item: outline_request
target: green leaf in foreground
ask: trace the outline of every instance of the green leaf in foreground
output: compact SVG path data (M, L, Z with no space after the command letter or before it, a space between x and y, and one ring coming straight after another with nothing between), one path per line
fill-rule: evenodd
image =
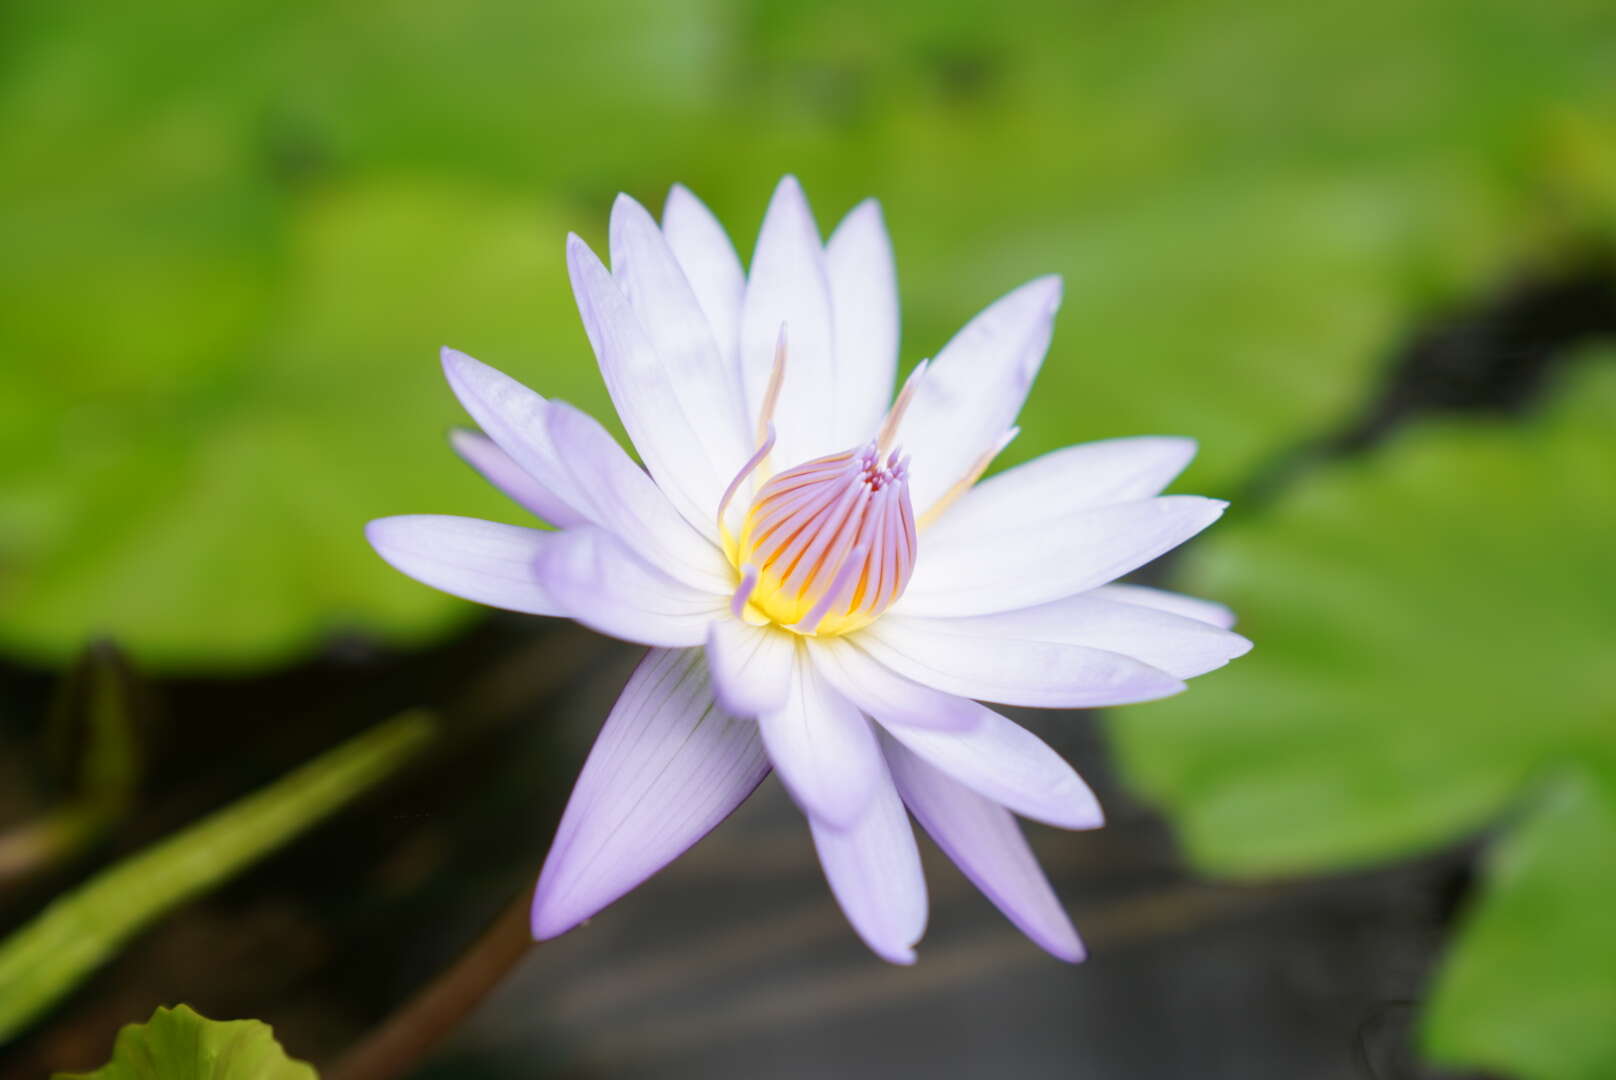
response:
M1175 819L1192 859L1212 872L1253 875L1331 870L1404 855L1462 836L1527 805L1529 820L1500 850L1495 893L1485 894L1471 931L1460 937L1433 1006L1432 1048L1448 1061L1483 1064L1536 1080L1616 1075L1611 1038L1568 1035L1580 1016L1606 1031L1616 990L1616 926L1608 919L1616 816L1616 576L1611 573L1616 527L1616 363L1586 363L1545 411L1525 421L1467 420L1414 429L1363 458L1327 467L1263 517L1235 524L1195 554L1184 586L1234 605L1256 647L1251 657L1169 702L1129 711L1112 726L1125 769ZM1551 787L1572 772L1591 779L1568 792Z
M78 888L56 899L38 916L0 944L0 1042L5 1041L114 954L136 932L177 905L222 883L394 773L424 748L436 731L424 714L408 713L370 729L263 789L102 872Z
M119 1033L110 1062L91 1073L55 1075L54 1080L318 1080L312 1066L288 1057L268 1025L256 1020L211 1021L182 1004L172 1009L158 1008L147 1023L126 1025Z

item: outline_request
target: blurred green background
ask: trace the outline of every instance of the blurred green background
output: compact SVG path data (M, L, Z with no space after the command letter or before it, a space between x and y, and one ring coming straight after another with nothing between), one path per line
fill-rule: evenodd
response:
M434 358L449 343L603 417L610 413L567 289L561 242L570 229L601 249L611 198L622 189L656 209L674 180L694 188L748 254L773 183L786 171L801 176L825 232L862 196L880 197L898 249L906 365L932 353L976 310L1032 275L1061 272L1067 288L1053 349L1007 463L1074 441L1142 432L1194 435L1203 452L1180 489L1236 498L1232 518L1160 578L1234 604L1258 651L1178 700L1113 716L1123 782L1166 810L1196 867L1249 879L1357 869L1498 831L1421 1030L1429 1057L1528 1080L1616 1076L1616 934L1604 902L1616 884L1616 593L1616 393L1601 342L1616 334L1616 17L1606 0L1322 3L754 3L122 2L13 0L0 14L0 636L16 686L37 688L96 635L110 635L159 679L206 681L224 710L271 679L298 714L325 691L309 669L342 648L447 657L481 613L390 572L360 539L369 517L426 510L522 520L447 451L444 429L462 420ZM15 775L26 776L32 728L23 691L0 703Z

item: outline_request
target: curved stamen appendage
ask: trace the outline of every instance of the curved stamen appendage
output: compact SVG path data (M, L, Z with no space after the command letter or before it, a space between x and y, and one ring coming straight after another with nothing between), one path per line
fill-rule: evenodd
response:
M973 486L1002 451L1019 433L1019 427L1012 427L986 452L975 461L966 473L923 512L918 521L919 528L924 528L933 522L956 500Z
M758 573L754 566L748 564L741 568L741 580L731 599L731 612L737 618L742 618L758 581Z
M773 622L803 635L836 635L867 625L895 601L905 588L914 568L917 532L908 491L908 461L893 450L883 455L875 439L861 448L817 459L776 475L760 487L749 512L732 560L757 574L746 603Z
M757 430L757 440L761 443L770 427L783 385L788 349L787 324L782 322L779 331L772 369L760 409Z
M760 409L756 438L758 447L754 454L743 464L722 495L716 514L720 535L725 552L733 561L735 545L731 529L726 519L726 513L734 496L742 484L768 457L776 441L776 432L772 422L782 388L788 351L786 322L781 322L771 374Z
M768 424L758 449L741 468L727 487L721 498L717 512L717 518L721 534L727 538L730 532L726 520L726 511L735 494L746 478L752 474L772 450L775 442L775 431L772 424Z
M909 376L883 422L876 439L876 445L880 453L886 453L890 451L895 440L898 428L921 381L929 367L929 359L923 359L918 363Z

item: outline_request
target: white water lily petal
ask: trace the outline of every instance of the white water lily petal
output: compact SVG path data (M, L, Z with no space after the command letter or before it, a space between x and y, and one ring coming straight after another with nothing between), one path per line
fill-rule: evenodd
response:
M739 258L723 227L700 200L684 185L674 184L664 206L662 231L704 313L721 353L739 380L740 313L745 289L745 274Z
M818 230L800 185L789 175L778 184L765 216L749 271L742 313L740 363L750 417L758 415L769 379L782 323L787 327L788 357L782 391L775 416L776 456L784 463L793 464L846 448L837 442L838 391L830 288Z
M806 641L810 659L833 688L879 722L952 732L968 730L978 722L982 708L976 702L927 687L901 676L843 638L823 638Z
M1074 708L1110 706L1157 699L1182 691L1185 684L1167 673L1126 656L1089 647L1010 636L984 636L957 625L967 620L916 618L889 613L849 638L873 657L904 677L950 694L1013 705Z
M918 850L910 823L884 762L878 756L879 776L865 812L846 828L837 828L810 815L809 821L816 850L837 902L858 934L876 954L892 963L909 964L915 961L913 946L924 933L928 911L928 900Z
M974 463L1004 436L1019 412L1047 351L1061 294L1060 278L1052 276L1036 279L1011 292L975 317L935 356L898 431L897 441L912 458L912 495L917 515L924 514L928 507L966 475Z
M753 626L739 619L716 619L711 625L706 647L718 699L729 712L754 718L765 712L777 712L784 705L796 659L795 636L774 626Z
M636 200L620 194L611 210L610 247L613 276L639 318L639 322L662 361L679 406L711 459L732 474L752 453L754 440L738 373L719 348L708 319L682 269L653 218Z
M954 632L987 640L1006 637L1086 646L1132 657L1183 680L1220 668L1251 649L1250 640L1206 622L1167 611L1117 601L1097 590L1029 608L947 621Z
M1023 608L1096 588L1150 561L1184 542L1214 522L1228 505L1221 500L1174 495L1089 509L1020 529L1008 526L988 539L967 543L933 543L929 533L922 539L919 558L907 592L891 610L895 613L932 617L958 617Z
M810 662L801 645L795 649L787 695L779 709L759 715L759 727L771 760L787 788L805 812L835 828L848 828L863 815L884 772L874 731L860 710L826 683Z
M703 645L711 620L728 616L725 597L695 589L667 575L638 557L613 535L601 529L585 527L552 534L535 563L538 579L559 607L570 617L604 634L647 645L675 647Z
M934 767L982 795L1020 815L1068 830L1101 827L1104 815L1091 789L1065 760L1030 731L979 704L979 721L965 732L943 732L889 723L883 725L889 736Z
M726 715L714 701L700 650L652 650L636 669L604 724L569 800L535 892L532 914L533 935L540 940L554 937L596 914L676 858L719 823L754 790L769 770L755 723Z
M900 319L896 268L891 244L877 200L867 199L854 208L835 229L826 245L826 264L832 299L837 388L834 440L841 446L852 446L870 438L876 431L892 397L898 356Z
M589 519L579 507L585 500L566 474L549 439L549 401L520 382L458 350L446 347L441 350L441 362L446 379L464 409L485 433L525 471L535 478L580 519Z
M717 547L683 519L649 476L633 462L605 429L596 421L563 402L549 401L502 373L458 351L445 348L441 356L446 377L468 413L516 463L563 506L570 517L565 526L588 523L610 530L643 557L696 586L721 589L729 579L728 567Z
M706 450L694 419L682 409L674 382L623 293L599 259L577 235L569 235L567 249L569 272L581 316L613 404L649 472L686 520L704 535L717 539L715 514L718 501L740 463L717 462Z
M1044 455L981 482L965 494L926 530L927 546L962 546L992 543L1005 534L1045 526L1083 510L1146 499L1159 494L1194 457L1196 445L1192 439L1148 436L1112 439L1067 447Z
M733 587L734 575L720 549L690 526L677 512L649 476L629 459L615 440L598 421L565 402L552 401L548 411L550 441L583 510L595 524L616 536L644 559L686 584L709 592L728 593Z
M588 522L584 517L524 469L494 441L481 433L463 429L451 431L451 443L457 454L504 494L545 522L559 529Z
M558 534L536 529L445 515L405 515L372 520L365 529L367 539L382 558L399 571L427 585L477 603L537 615L561 615L564 611L541 582L536 566L541 553Z
M1163 611L1210 624L1221 629L1230 629L1235 625L1236 617L1232 610L1222 604L1169 591L1139 585L1125 584L1112 584L1094 590L1090 595Z
M887 737L882 738L891 773L905 804L946 855L1029 938L1056 957L1073 963L1085 959L1083 944L1010 812L947 776Z

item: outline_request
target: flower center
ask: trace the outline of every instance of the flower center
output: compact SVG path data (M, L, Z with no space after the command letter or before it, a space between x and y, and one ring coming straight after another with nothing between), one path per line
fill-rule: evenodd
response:
M867 626L901 596L915 568L917 528L909 494L908 459L893 447L898 427L928 365L924 360L913 371L874 438L859 448L818 458L775 475L759 488L736 537L726 511L746 479L766 461L776 441L772 418L783 384L787 353L786 327L782 324L771 375L758 420L758 449L732 480L716 511L724 550L741 578L730 605L734 614L758 625L770 621L804 636L835 636Z
M777 474L759 488L744 523L734 557L737 566L753 584L745 602L773 622L801 634L829 636L846 633L869 624L901 595L915 567L916 527L908 489L908 464L895 449L884 455L874 440L860 448L822 457Z

